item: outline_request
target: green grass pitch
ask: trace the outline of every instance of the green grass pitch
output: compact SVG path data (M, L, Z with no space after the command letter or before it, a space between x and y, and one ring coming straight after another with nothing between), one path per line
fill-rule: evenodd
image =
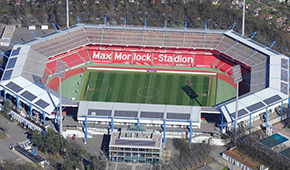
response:
M152 72L142 72L98 71L86 71L83 87L80 96L79 100L94 101L116 102L139 103L161 104L182 105L199 105L198 102L203 106L213 106L215 101L216 81L215 76L199 75L162 73ZM190 99L182 89L183 86L188 85L187 80L190 80L192 84L192 89L198 94L197 101L194 99Z

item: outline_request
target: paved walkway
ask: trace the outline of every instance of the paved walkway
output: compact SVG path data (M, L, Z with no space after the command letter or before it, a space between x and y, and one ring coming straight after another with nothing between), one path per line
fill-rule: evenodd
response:
M286 130L285 127L283 130L284 124L282 123L278 123L274 125L273 128L273 135L274 133L278 133L278 132L285 135L285 137L286 135L289 140L290 138L290 130Z
M112 163L108 163L107 166L106 170L152 170L153 166L149 164L145 164L131 163L124 163L110 162Z
M208 165L202 167L196 170L222 170L223 168L223 166L222 166L216 162L215 162L213 163L212 163Z
M218 164L223 166L221 167L226 167L231 168L232 164L226 160L221 157L220 154L218 154L213 151L209 154L217 161L214 163L218 163ZM242 169L234 165L233 168L233 170L242 170ZM218 166L214 164L212 166L210 163L209 167L212 168L208 170L214 169L212 170L217 170L210 167L214 167Z
M82 138L76 138L76 142L80 144L83 148L87 150L87 152L88 152L93 155L100 156L101 156L100 153L102 153L102 143L105 142L110 142L108 141L104 141L104 135L94 135L93 138L88 138L87 142L88 143L84 144L84 139Z

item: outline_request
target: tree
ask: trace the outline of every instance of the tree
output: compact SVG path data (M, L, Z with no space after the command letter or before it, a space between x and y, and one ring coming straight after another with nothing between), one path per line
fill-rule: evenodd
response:
M237 141L237 146L238 150L248 156L253 158L263 164L269 167L270 169L285 170L289 169L290 166L289 159L283 156L278 152L278 153L274 151L266 146L257 141L249 136L246 136Z
M91 167L89 163L86 168L86 170L91 170Z
M39 147L41 143L41 139L42 139L39 132L38 131L34 131L32 135L32 140L31 138L32 143L38 147L38 145Z
M45 135L38 132L37 131L33 132L32 138L31 140L34 145L35 146L42 152L48 153L53 155L60 154L66 160L60 165L61 169L82 169L83 160L85 156L90 159L92 158L93 162L92 165L98 166L98 160L95 160L95 158L88 154L87 154L85 149L83 149L81 145L74 141L69 142L69 141L64 138L58 133L52 130L53 129L48 129L46 134Z
M69 144L67 140L51 129L48 129L46 135L40 134L40 132L36 131L33 132L32 138L32 142L40 151L55 155L56 154L64 155L66 153L66 149L70 146L68 146Z
M7 114L11 112L11 102L8 100L7 99L4 103L4 113Z
M168 164L161 164L162 169L171 169L173 170L178 169L182 170L183 169L193 169L198 166L203 165L203 163L209 156L210 150L211 152L211 147L209 144L203 143L199 143L189 144L186 140L182 139L174 139L173 142L174 147L178 150L178 153L172 156ZM156 166L155 169L159 169L159 166Z
M73 169L73 168L71 160L67 159L69 160L65 160L61 165L61 170L69 170Z
M78 162L76 163L82 162L83 158L84 156L85 158L86 152L86 151L80 144L75 141L71 141L69 144L69 146L67 150L67 155L70 159L72 161Z
M91 162L91 166L93 169L97 167L100 167L100 162L99 158L94 155L95 156L92 156L90 160Z

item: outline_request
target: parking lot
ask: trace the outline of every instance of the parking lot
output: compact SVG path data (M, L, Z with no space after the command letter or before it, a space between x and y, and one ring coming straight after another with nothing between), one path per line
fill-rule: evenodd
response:
M9 145L14 144L16 144L25 140L27 140L27 138L26 134L23 133L23 129L18 126L17 123L14 123L9 120L8 120L1 115L0 116L0 126L4 128L7 135L6 139L0 140L0 159L2 160L6 160L11 159L18 163L23 163L26 161L22 158L25 157L20 154L17 154L9 149Z

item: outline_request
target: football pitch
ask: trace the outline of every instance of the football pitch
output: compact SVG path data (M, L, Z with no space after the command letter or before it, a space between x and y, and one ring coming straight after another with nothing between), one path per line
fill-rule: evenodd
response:
M172 74L152 72L139 72L117 71L105 71L87 70L85 76L79 100L94 101L116 102L137 103L163 104L180 105L195 105L210 106L214 105L216 90L216 76L202 75L180 74Z

